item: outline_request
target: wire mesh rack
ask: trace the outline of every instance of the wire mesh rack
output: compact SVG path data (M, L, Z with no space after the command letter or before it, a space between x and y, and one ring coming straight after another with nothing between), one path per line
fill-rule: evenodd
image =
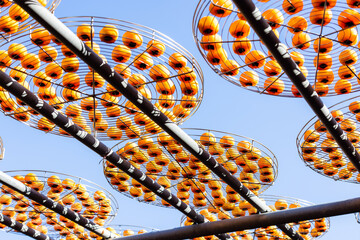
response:
M359 79L357 72L359 65L357 53L359 48L357 33L359 29L360 15L356 1L342 1L324 0L314 1L292 0L259 0L254 2L282 43L286 45L291 56L319 96L331 96L360 91ZM233 4L231 0L200 0L194 14L193 21L193 32L196 43L201 54L211 68L219 75L228 81L240 87L263 94L267 94L286 97L301 97L300 94L274 59L238 10Z
M103 188L87 180L82 178L56 172L36 170L18 170L14 171L4 171L4 172L57 202L66 206L77 213L101 226L107 225L113 220L117 213L118 209L118 204L113 195ZM98 237L97 235L85 229L81 226L65 218L32 200L28 200L25 196L11 189L2 184L1 188L0 201L2 213L27 226L35 229L56 239L67 237L72 240L72 236L81 239L89 239ZM16 233L15 231L1 224L2 229L9 232Z
M354 183L360 183L360 176L357 170L333 139L326 129L316 117L314 117L303 127L297 137L296 142L299 155L306 165L316 172L333 179ZM360 98L357 96L341 102L330 107L329 109L332 115L340 125L346 135L342 136L348 138L353 144L356 150L359 150L360 134L358 131L359 121L360 117L356 114L360 111L358 108Z
M256 214L258 214L255 208L250 205L247 201L241 201L232 208L226 211L218 209L205 209L199 211L210 221L215 221L241 217ZM321 237L330 229L330 222L328 218L321 218L321 219L302 221L300 222L288 223L293 228L305 239L313 239ZM229 234L235 239L259 240L268 239L289 239L289 237L281 232L276 226L267 226L269 227L233 232ZM269 195L262 194L258 196L274 211L278 211L314 205L314 204L305 200L289 197ZM181 219L181 225L191 225L194 223L184 215ZM213 239L218 239L214 236L207 236L204 238L208 240Z
M21 83L58 110L64 113L85 130L102 140L116 140L137 138L143 134L160 132L161 128L142 112L111 85L106 83L104 79L76 57L72 52L53 37L44 28L33 28L31 31L15 38L1 46L3 50L0 54L2 69L16 80ZM173 40L157 31L137 24L119 20L97 17L67 17L60 20L90 47L112 66L114 70L123 76L127 83L136 87L138 91L177 124L184 122L198 109L203 97L203 75L199 65L191 54ZM30 126L49 133L65 136L68 134L31 109L27 108L24 103L13 97L3 89L0 93L1 110L7 115Z
M121 156L129 160L132 164L161 185L169 190L183 201L197 208L212 207L225 208L229 205L233 205L242 199L232 188L227 186L202 163L180 145L166 133L161 134L141 137L137 142L123 141L112 148ZM276 179L278 167L277 159L271 151L260 143L252 139L238 135L224 132L205 129L185 129L183 130L212 155L234 176L256 194L263 192L273 184ZM104 173L111 186L116 190L133 199L155 205L169 207L168 203L157 198L155 194L142 186L107 161L103 161Z

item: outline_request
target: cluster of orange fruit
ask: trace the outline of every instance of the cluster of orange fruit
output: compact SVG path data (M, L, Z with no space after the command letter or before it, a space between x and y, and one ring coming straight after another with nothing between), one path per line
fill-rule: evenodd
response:
M138 137L143 133L159 133L161 129L118 91L98 74L78 59L74 53L43 28L32 29L30 36L26 35L23 43L17 43L11 42L5 46L8 50L0 50L0 66L3 71L7 71L10 76L31 91L36 92L39 97L69 117L77 124L89 133L97 131L102 138L115 140ZM149 100L173 121L182 122L196 110L202 98L201 89L202 80L201 71L194 63L192 58L180 48L168 47L167 39L161 40L152 39L145 43L147 36L135 30L126 31L109 24L102 27L97 35L95 35L97 29L89 24L80 24L76 30L77 36L82 40L106 61L111 61L115 71L121 75L127 83L133 85L145 98ZM0 89L0 102L2 111L17 119L43 131L64 135L69 135L63 130L58 128L46 118L38 116L37 112L30 109L20 100L12 97L6 90ZM121 44L118 43L119 31L124 31L121 40ZM100 46L103 50L100 55Z
M283 43L287 44L291 56L305 76L309 78L318 95L324 96L349 93L357 90L358 80L356 74L357 62L356 43L358 45L357 26L360 22L360 13L354 8L359 8L355 1L349 1L345 4L330 0L313 0L306 3L302 0L280 1L259 0L258 6L274 32ZM195 35L203 55L215 71L231 82L254 91L260 91L272 95L278 95L292 97L301 97L299 92L289 79L284 75L281 67L273 58L270 53L266 54L266 48L256 36L251 37L251 28L244 17L233 5L231 0L215 0L213 1L200 1L200 7L195 19L198 32ZM339 79L335 77L332 69L337 69ZM337 9L333 16L332 9L336 5ZM337 24L334 23L333 18L337 18ZM314 51L310 49L311 44ZM276 8L278 4L282 5ZM309 20L312 25L308 24Z
M0 32L11 35L13 35L19 32L21 32L25 30L29 27L29 24L22 24L29 19L29 14L25 11L18 5L9 0L2 0L0 3L1 14L0 15ZM47 0L37 0L41 5L46 6L47 4Z
M106 193L100 189L92 193L83 183L79 183L79 179L75 180L68 177L61 180L58 175L53 175L48 177L40 176L30 172L25 175L15 175L14 178L22 182L28 186L44 194L51 199L80 214L84 217L93 221L98 225L102 226L113 218L115 210L112 209L111 202ZM45 207L32 200L29 201L25 196L4 185L1 187L0 204L3 214L11 218L43 233L46 234L56 231L60 236L66 237L66 240L81 239L91 239L89 238L102 239L95 234L85 229L77 224ZM1 225L1 229L7 226Z
M329 86L335 79L334 74L331 68L335 68L339 65L337 73L340 79L336 81L334 88L335 94L344 94L352 92L352 84L348 81L356 76L356 71L354 66L358 59L357 54L352 47L357 44L358 40L356 27L360 22L360 13L354 9L347 8L339 13L337 21L339 29L337 33L337 39L331 39L331 34L329 34L329 38L325 37L318 37L315 39L311 39L310 35L307 31L308 25L307 20L302 16L295 16L290 19L288 23L288 28L290 32L294 34L292 41L293 47L303 50L308 49L313 43L313 48L316 54L313 60L313 64L317 72L316 76L315 89L319 96L326 96L329 91ZM328 25L332 20L333 15L331 9L336 6L336 1L328 1L325 9L324 6L324 1L316 1L312 1L313 7L310 13L310 22L315 25L324 26ZM338 57L338 63L335 58L333 63L333 56L329 55L334 46L337 42L340 46L336 45L335 48L340 47L341 51ZM303 4L302 1L295 1L296 10L294 13L300 12ZM347 7L354 7L350 2ZM308 73L305 68L305 73Z
M360 183L360 174L356 174L357 170L351 162L347 158L324 126L318 119L309 129L304 132L303 137L303 141L301 144L302 158L309 166L315 170L335 179L339 179L356 183ZM346 134L347 137L353 145L357 148L360 141L360 134L357 130L357 123L360 119L359 113L360 111L360 101L353 101L341 110L335 110L331 111L332 115L339 124L341 128Z
M230 233L233 238L237 240L251 240L255 239L260 240L275 240L288 239L288 237L275 226L269 226L265 228L258 228L252 231L247 230ZM214 208L204 209L199 212L204 215L207 220L212 221L228 219L235 217L241 217L243 216L257 214L257 210L246 201L241 201L237 207L230 212L224 212ZM304 221L288 224L293 228L295 228L300 235L306 240L316 238L324 234L329 229L329 222L324 218L313 221ZM267 199L267 196L263 196L267 203L272 201L272 205L268 206L274 211L297 208L302 206L300 203L292 200L287 200L284 198L280 198L275 200L271 198ZM195 240L211 240L216 239L214 235L210 236L206 236L193 239ZM192 225L193 221L187 217L183 225Z
M156 136L143 136L136 142L128 142L117 150L118 154L128 159L135 167L139 169L162 186L177 195L177 197L186 203L196 207L208 207L212 205L227 210L236 206L241 200L240 195L234 191L231 187L223 185L221 180L214 176L208 168L166 133L161 133ZM215 157L217 161L248 188L256 194L263 191L271 185L275 179L277 168L276 160L268 156L267 153L259 149L255 142L248 139L240 141L236 140L236 136L228 135L224 135L218 141L214 135L215 131L211 132L207 131L197 135L190 135L194 137L202 147L208 151ZM104 165L104 173L110 183L115 189L141 201L147 202L164 206L170 206L165 200L157 200L156 195L138 182L117 168L111 163L106 161Z
M267 57L261 50L251 50L253 41L248 39L251 29L249 25L241 13L237 14L237 20L232 20L228 30L230 36L223 37L232 37L229 41L222 40L222 36L218 34L220 29L220 23L216 18L228 18L234 11L231 0L216 0L209 3L209 16L202 17L199 21L197 27L202 36L200 43L201 48L206 51L206 59L211 65L220 66L221 75L235 78L240 72L240 76L237 80L242 87L254 87L258 85L259 81L259 76L255 69L263 68L264 72L268 78L264 83L264 89L270 94L277 95L281 94L284 89L284 82L275 76L280 74L282 70L278 63L274 60L266 61ZM223 47L223 41L226 45L228 42L232 42L231 51L237 55L234 59L228 58L234 56L228 54ZM266 13L265 11L264 15L271 15L274 13ZM245 71L247 65L250 69ZM274 25L274 30L279 26Z

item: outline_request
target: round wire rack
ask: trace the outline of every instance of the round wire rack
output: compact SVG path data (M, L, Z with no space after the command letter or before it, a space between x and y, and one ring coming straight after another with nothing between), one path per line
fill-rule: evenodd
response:
M39 24L25 11L19 6L11 0L2 0L0 3L0 42L4 41L9 42L14 37L29 30L30 28L35 26ZM62 0L38 0L41 4L46 7L49 11L53 13L58 6Z
M124 236L124 237L128 236L141 234L149 232L158 231L159 229L152 228L148 227L139 226L123 224L111 224L107 226L109 230L113 230L117 235L118 233L118 237Z
M50 171L30 170L17 170L15 171L4 171L4 172L57 202L60 203L90 220L101 226L109 224L117 214L118 208L118 204L113 195L103 188L87 180L82 178ZM82 239L89 239L98 237L98 236L79 225L65 218L43 206L33 201L28 199L23 195L2 184L1 189L0 198L1 210L3 214L13 218L13 219L52 237L57 239L68 236L73 236ZM13 230L1 224L2 229L9 232L18 233Z
M287 47L290 54L310 83L315 89L319 96L331 96L359 91L360 87L357 72L360 63L357 56L359 46L357 33L359 29L360 17L357 1L336 1L330 0L324 1L282 0L256 0L255 4L280 40ZM264 44L260 40L231 0L200 0L194 14L193 21L193 32L196 43L201 54L208 64L215 72L228 81L240 87L263 94L267 94L286 97L302 97L299 93L278 63L274 60Z
M360 176L357 170L342 151L332 137L318 119L317 117L314 117L303 127L297 137L296 142L299 155L306 165L316 172L333 179L354 183L360 183ZM341 102L330 107L331 113L332 115L346 134L346 136L353 144L355 148L358 152L360 139L360 134L358 130L360 117L356 113L360 111L360 108L358 108L360 97L358 96Z
M166 133L155 135L145 136L134 142L121 142L112 148L121 156L127 159L136 167L170 191L183 201L197 208L222 206L226 204L233 204L240 201L241 197L231 188L227 186L202 163ZM205 129L185 129L183 130L206 150L235 177L256 194L263 192L273 184L277 176L278 166L277 159L269 149L260 143L252 139L238 135L224 132ZM106 178L112 187L125 195L138 201L160 206L170 207L168 203L160 199L147 189L107 161L103 161L103 167Z
M232 209L225 211L222 209L206 209L200 210L200 213L204 215L209 221L216 221L258 214L255 208L250 205L247 201L242 201L234 205ZM320 219L303 221L299 222L289 223L290 226L306 239L313 239L321 237L330 229L330 222L328 218L322 218ZM269 226L265 228L259 228L251 230L246 230L229 233L234 239L249 239L253 240L272 239L290 239L287 235L283 234L276 226ZM313 203L300 199L289 197L269 195L262 195L258 196L274 211L278 211L314 205ZM191 219L188 219L185 215L181 219L181 226L194 224ZM204 239L218 239L214 236L208 236Z
M32 91L59 111L65 114L86 131L102 140L120 140L137 138L143 134L148 133L152 134L160 132L161 128L145 115L134 105L112 86L80 60L67 48L54 38L44 28L36 28L1 46L9 51L0 52L0 64L3 70L19 82ZM122 75L126 82L132 85L145 97L177 124L184 122L198 109L203 97L203 75L200 67L192 55L172 39L157 31L137 24L119 20L97 17L70 17L61 19L64 24L74 32L90 47L112 66L116 72ZM27 108L24 103L2 90L0 94L1 109L7 115L30 126L49 133L65 136L68 134L31 109Z

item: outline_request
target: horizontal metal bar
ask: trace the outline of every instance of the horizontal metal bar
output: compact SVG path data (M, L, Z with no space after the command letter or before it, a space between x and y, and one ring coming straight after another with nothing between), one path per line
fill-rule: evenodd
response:
M167 239L175 240L186 239L217 234L224 232L232 232L258 228L289 223L336 216L358 212L360 211L360 198L355 198L347 200L324 204L279 211L257 215L253 215L219 221L206 223L199 225L194 225L176 228L162 231L158 231L142 234L118 238L112 240L169 240Z

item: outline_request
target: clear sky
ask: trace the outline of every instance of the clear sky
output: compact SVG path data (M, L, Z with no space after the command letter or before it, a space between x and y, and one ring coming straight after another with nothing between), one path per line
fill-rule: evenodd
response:
M325 203L358 197L360 192L358 185L333 180L322 176L307 168L298 155L295 141L300 130L314 114L303 99L282 98L260 94L248 91L229 83L213 72L201 56L194 41L192 33L192 21L197 2L189 0L176 1L172 0L156 0L152 1L136 0L129 1L109 0L98 1L94 0L79 0L73 1L63 0L54 14L59 17L76 16L99 16L124 20L153 28L167 35L176 41L192 53L200 64L204 73L204 99L198 111L186 122L182 125L183 127L206 128L233 133L253 138L268 147L277 157L279 164L279 175L274 185L264 193L269 194L299 198L315 203ZM119 212L112 224L125 224L145 226L161 229L166 229L180 226L181 214L173 210L136 202L114 191L108 184L102 172L101 158L97 155L75 140L45 133L27 126L1 114L0 134L4 141L6 151L4 160L0 161L1 170L19 170L32 169L53 171L82 177L101 185L110 191L117 198L119 205ZM360 229L353 214L331 218L330 231L321 239L360 239ZM29 239L22 236L0 232L0 239L14 240ZM351 96L323 98L325 103L330 106ZM107 146L113 146L115 142L107 141Z

